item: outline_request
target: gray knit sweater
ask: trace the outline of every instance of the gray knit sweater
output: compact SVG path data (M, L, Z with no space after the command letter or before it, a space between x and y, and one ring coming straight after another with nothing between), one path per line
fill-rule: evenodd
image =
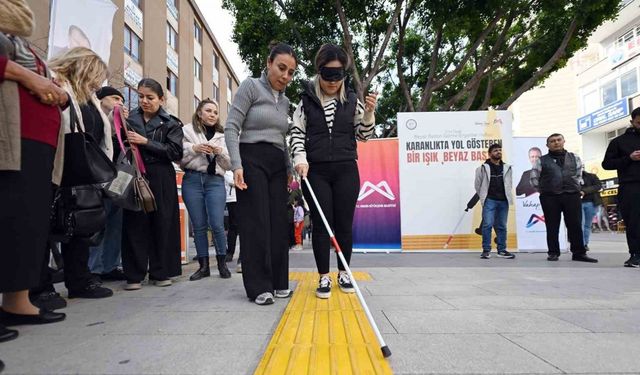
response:
M284 151L286 156L288 170L291 171L291 165L290 156L286 146L285 136L289 129L288 115L289 105L289 99L280 91L277 103L265 73L259 78L248 78L243 81L234 97L233 102L225 127L225 138L231 161L232 170L243 168L239 148L239 143L250 143L267 142Z

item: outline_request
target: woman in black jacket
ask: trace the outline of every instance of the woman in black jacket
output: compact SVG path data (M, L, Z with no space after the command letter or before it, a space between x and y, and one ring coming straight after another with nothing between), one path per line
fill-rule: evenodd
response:
M123 270L127 281L126 290L136 290L141 288L141 282L149 271L149 281L158 286L168 286L172 284L170 277L181 275L180 248L180 230L178 200L175 169L172 163L181 160L183 152L182 141L183 137L182 124L179 119L167 113L162 107L164 96L163 88L157 81L147 78L140 81L138 85L139 107L130 114L127 120L129 128L127 135L128 142L139 146L146 169L146 177L156 200L157 211L147 214L142 211L124 210L123 221L123 237L122 256Z
M357 151L356 140L365 141L374 133L374 112L377 94L369 94L363 104L345 84L345 74L350 64L349 58L343 49L331 44L324 44L315 57L316 76L312 83L307 83L300 102L294 114L291 141L294 167L301 177L308 177L328 222L333 229L346 261L349 263L352 249L352 223L360 185L357 161ZM313 227L313 250L319 274L319 284L316 292L317 298L330 298L332 282L329 276L330 245L328 233L323 225L317 208L312 204L310 210ZM354 293L354 288L343 264L338 262L339 273L338 282L340 289L346 293ZM307 202L313 202L307 189L303 186Z

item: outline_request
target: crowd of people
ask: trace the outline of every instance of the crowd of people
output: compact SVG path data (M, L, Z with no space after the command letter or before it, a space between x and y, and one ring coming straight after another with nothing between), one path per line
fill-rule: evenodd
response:
M1 236L5 239L0 252L0 342L17 338L18 331L8 328L25 324L47 324L65 320L66 314L55 311L67 306L53 284L64 279L68 298L108 298L114 293L101 282L105 280L124 280L124 291L141 290L145 281L159 287L168 287L181 272L178 196L175 164L184 171L181 192L190 217L199 267L190 277L191 282L211 276L208 233L211 229L219 277L226 279L232 277L226 263L233 260L238 236L240 242L237 271L242 273L247 298L261 306L290 296L288 250L301 248L307 210L319 222L317 207L305 205L299 181L292 181L294 173L310 180L349 262L352 244L351 228L359 185L356 140L366 141L372 134L377 93L368 94L362 103L344 80L351 63L344 50L332 44L323 45L316 57L317 76L306 85L302 100L297 106L290 145L287 140L289 125L289 101L284 92L299 65L293 49L284 43L273 44L262 77L245 79L238 89L225 125L220 120L218 104L208 98L200 102L187 125L164 109L164 88L152 78L144 78L137 84L138 106L130 111L124 107L124 96L116 88L101 85L108 77L107 65L96 53L85 47L72 48L49 61L40 58L25 39L33 28L31 11L19 0L11 11L23 11L22 25L2 25L0 37L0 86L3 112L0 163ZM313 248L319 271L318 298L328 298L332 284L328 276L330 247L328 235L323 226L313 226ZM345 294L354 292L350 278L339 263L339 287ZM92 168L92 147L108 162L106 173ZM296 186L292 219L289 223L287 212L292 187ZM98 197L98 207L83 208L93 195ZM224 209L228 210L228 229L225 234ZM133 207L127 196L128 189L136 199ZM80 150L74 141L80 134L83 141ZM107 181L98 179L105 174L112 174ZM98 228L87 234L86 226ZM79 172L78 163L87 168Z
M211 229L219 277L226 279L232 277L226 263L233 260L239 235L238 269L241 273L247 298L259 305L273 304L276 298L289 298L289 248L301 249L307 209L304 201L313 202L308 187L302 184L302 195L289 196L294 176L308 180L349 264L353 243L352 226L360 182L357 160L357 141L366 141L374 133L377 93L369 93L361 101L344 79L352 63L341 47L325 43L315 55L315 77L305 83L290 126L286 88L297 70L298 60L292 47L281 43L271 46L265 69L259 78L248 78L239 86L225 124L221 124L218 103L207 98L199 103L188 125L164 109L164 89L159 82L146 77L137 84L138 106L130 111L123 107L124 97L116 88L101 85L108 77L108 66L91 49L75 46L49 62L35 54L26 40L33 28L33 17L25 3L15 0L9 10L11 23L0 24L0 207L0 294L0 342L15 339L19 332L6 327L60 322L67 316L55 311L67 305L52 285L60 275L49 268L51 255L62 269L68 298L105 298L114 294L101 280L123 280L125 291L141 290L144 281L159 287L171 287L173 278L181 274L178 198L175 163L183 169L182 195L190 217L199 267L190 277L191 282L211 276L208 233ZM584 172L578 156L564 149L564 136L554 133L547 138L548 154L536 149L529 150L533 168L515 190L527 194L538 191L546 220L548 261L557 261L560 254L558 234L562 215L567 226L573 261L598 262L587 255L590 227L598 203L600 183L596 176ZM611 142L602 164L605 169L617 169L620 185L620 209L626 226L630 257L625 266L640 267L640 107L632 112L629 131ZM497 256L514 259L506 244L507 211L512 202L512 167L502 161L501 145L490 146L489 159L476 170L475 187L482 204L482 259L490 258L492 228L497 234ZM78 131L112 164L113 175L106 184L69 185L77 170L66 167L84 156L66 140ZM313 225L313 252L318 272L317 298L331 297L330 240L324 225ZM70 211L82 206L82 191L99 195L100 204L68 223L61 239L52 237L52 207L64 203ZM339 258L337 284L343 293L354 293L354 286ZM130 185L137 204L131 209L130 201L109 198L107 190L123 196ZM81 220L97 224L100 229L90 233L77 231ZM322 223L319 208L309 203L308 208L312 223ZM125 181L127 168L134 168L132 185ZM224 208L229 214L228 230L225 235ZM57 256L56 240L61 242L61 256Z

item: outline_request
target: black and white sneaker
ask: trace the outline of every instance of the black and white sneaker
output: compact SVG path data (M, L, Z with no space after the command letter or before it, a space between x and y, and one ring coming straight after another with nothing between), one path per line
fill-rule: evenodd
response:
M322 299L326 299L330 298L331 293L332 281L329 275L324 275L320 277L318 287L316 290L316 295L317 297Z
M497 252L497 256L501 258L509 259L513 259L516 257L515 254L509 252L505 250L503 250Z
M628 260L624 262L624 266L626 267L635 268L639 268L640 266L640 255L638 254L632 254Z
M261 305L269 305L274 303L274 297L272 293L268 292L261 293L263 294L258 295L254 301L256 304Z
M347 293L354 293L355 291L351 280L348 273L346 272L340 272L338 278L338 283L340 288L342 292Z
M488 251L483 251L481 254L481 259L489 259L491 256L490 252Z

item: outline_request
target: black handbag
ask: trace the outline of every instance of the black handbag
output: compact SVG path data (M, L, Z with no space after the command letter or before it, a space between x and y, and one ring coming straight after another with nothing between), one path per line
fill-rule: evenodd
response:
M103 202L103 197L101 189L93 185L84 185L86 186L68 187L62 187L57 189L52 206L50 220L51 229L50 234L51 239L60 242L68 242L72 237L79 238L90 239L103 231L106 225L106 213Z
M99 147L93 138L90 134L80 130L78 118L73 102L69 102L70 116L70 125L71 133L65 134L64 157L64 167L61 184L62 187L71 187L84 185L99 184L108 182L112 180L116 177L116 170L114 165ZM103 126L110 126L106 124Z

